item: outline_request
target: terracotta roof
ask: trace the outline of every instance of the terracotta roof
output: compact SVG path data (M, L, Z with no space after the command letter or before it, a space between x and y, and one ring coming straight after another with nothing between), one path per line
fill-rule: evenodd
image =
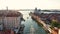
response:
M21 15L21 13L15 10L0 10L0 17L4 16L9 17L17 17Z
M41 14L43 15L39 14L38 16L44 18L49 18L51 21L53 19L58 21L59 23L60 21L60 14Z

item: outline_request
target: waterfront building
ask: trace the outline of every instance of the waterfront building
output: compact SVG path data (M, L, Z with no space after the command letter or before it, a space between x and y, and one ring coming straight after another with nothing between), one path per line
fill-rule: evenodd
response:
M8 30L15 31L13 32L18 33L20 29L21 25L21 23L23 16L21 13L15 10L0 10L0 29L1 31L6 30L6 31ZM6 32L6 34L7 34L7 33Z
M46 26L48 26L49 28L51 29L51 32L50 33L52 33L52 34L60 34L60 28L57 28L60 27L59 25L58 27L54 27L54 28L52 28L52 29L50 27L51 26L51 21L55 21L60 24L60 11L59 10L41 10L39 11L38 10L33 13L37 17L38 16L39 17L38 19L40 18L40 20L44 21L45 24L46 24ZM37 20L38 22L39 20ZM49 27L48 25L50 25ZM47 25L47 24L49 24ZM37 19L37 18L36 18Z

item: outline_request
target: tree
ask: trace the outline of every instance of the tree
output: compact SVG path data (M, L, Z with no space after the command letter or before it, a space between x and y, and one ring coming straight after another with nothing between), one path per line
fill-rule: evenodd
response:
M60 23L53 21L52 20L51 27L55 27L60 28Z

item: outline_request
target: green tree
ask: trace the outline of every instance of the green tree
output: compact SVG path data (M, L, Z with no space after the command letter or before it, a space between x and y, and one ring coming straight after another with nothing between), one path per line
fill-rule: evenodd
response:
M52 20L51 27L55 27L60 28L60 23L53 21Z

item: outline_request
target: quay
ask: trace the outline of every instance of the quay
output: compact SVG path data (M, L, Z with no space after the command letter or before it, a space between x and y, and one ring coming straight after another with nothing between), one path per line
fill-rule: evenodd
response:
M42 24L45 29L47 30L48 29L47 26L44 21L43 21L37 16L33 14L30 14L32 18L36 20L38 23L38 24ZM49 31L50 31L50 30L49 29Z
M36 20L38 24L42 24L43 25L43 27L46 31L49 31L50 34L52 33L52 31L55 31L50 28L47 24L46 25L44 21L41 20L38 16L36 16L37 15L31 14L31 17ZM58 34L56 32L53 33ZM52 30L52 31L51 30Z
M51 24L50 18L52 20L56 18L58 21L58 19L57 18L60 14L60 12L59 11L55 12L57 11L54 12L54 10L50 12L50 10L37 10L36 8L33 14L33 12L29 12L31 13L29 14L33 19L37 21L37 23L41 25L42 24L44 29L50 33L48 34L59 34L60 29L56 28L58 27L51 28L50 22ZM47 11L45 12L43 11ZM47 12L48 11L48 14ZM55 13L56 13L56 14L55 15ZM42 14L43 14L43 15L42 16ZM52 17L52 15L53 15L53 16ZM55 19L55 21L56 21L56 20ZM56 16L57 16L57 17L56 17Z

